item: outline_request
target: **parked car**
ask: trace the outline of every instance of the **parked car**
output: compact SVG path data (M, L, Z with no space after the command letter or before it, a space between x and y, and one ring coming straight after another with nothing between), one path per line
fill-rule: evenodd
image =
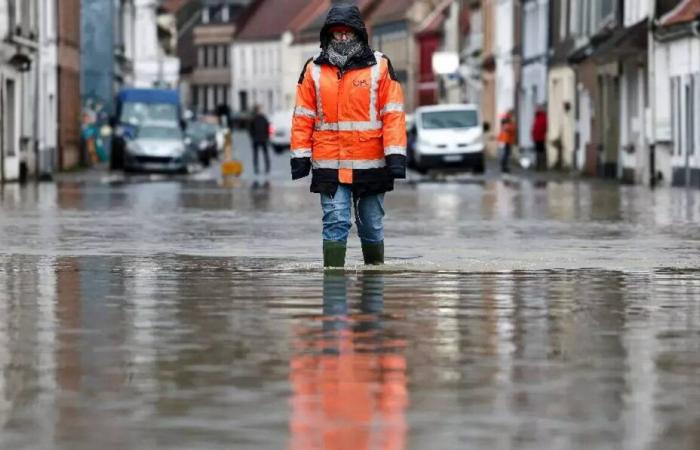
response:
M284 152L290 149L291 135L291 128L293 117L293 110L288 110L286 111L278 111L273 113L270 119L270 142L275 152L279 154Z
M471 170L477 173L483 173L485 165L484 156L484 139L477 106L469 104L452 104L446 105L427 106L416 108L414 115L414 123L410 129L407 149L409 166L423 173L430 169L446 169L450 168L467 170Z
M211 160L218 157L217 135L219 127L212 123L197 121L192 121L187 124L186 135L186 143L198 156L200 161L204 166L208 166Z
M187 173L197 159L197 155L186 146L183 132L179 127L157 124L144 124L137 129L134 137L126 142L123 165L125 171L156 172Z
M110 169L115 170L124 169L125 154L128 143L135 135L139 127L145 124L154 122L174 128L183 128L184 124L179 93L175 90L142 88L125 88L118 93L115 100L115 115L109 120L114 131L111 148L110 161Z

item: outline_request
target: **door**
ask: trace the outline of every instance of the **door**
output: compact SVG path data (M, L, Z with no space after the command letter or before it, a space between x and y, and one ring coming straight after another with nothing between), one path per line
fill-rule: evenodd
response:
M2 129L3 135L2 150L3 170L2 177L3 181L15 180L19 178L19 158L17 122L18 115L17 106L18 106L16 85L15 81L10 78L5 81L4 104L2 119Z

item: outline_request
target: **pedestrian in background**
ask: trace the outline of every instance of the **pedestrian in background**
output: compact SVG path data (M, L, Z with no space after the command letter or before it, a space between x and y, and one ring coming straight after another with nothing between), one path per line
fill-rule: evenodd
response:
M406 132L403 93L388 57L370 49L365 25L357 7L345 4L332 6L320 34L322 52L307 61L298 81L297 96L292 128L291 159L292 179L306 177L312 169L311 191L320 194L323 214L323 258L325 267L344 267L347 240L351 226L353 204L365 264L382 264L384 260L384 193L393 190L394 178L406 178Z
M548 123L547 114L543 105L540 105L536 111L531 132L533 141L535 146L536 156L536 170L543 171L547 169L546 137L547 137Z
M260 105L256 105L254 111L254 116L250 125L250 133L253 146L253 159L254 171L256 175L259 173L259 153L262 153L265 161L265 172L267 175L270 171L270 159L268 151L269 133L270 124L266 116L262 113L262 109Z
M501 130L497 140L500 143L502 151L501 160L501 169L503 173L510 173L510 160L512 151L512 147L516 144L517 130L515 121L512 110L510 110L501 116Z

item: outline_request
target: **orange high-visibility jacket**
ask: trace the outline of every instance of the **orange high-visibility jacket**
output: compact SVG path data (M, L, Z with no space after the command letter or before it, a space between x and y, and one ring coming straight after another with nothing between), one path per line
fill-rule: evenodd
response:
M377 51L367 66L353 69L343 72L335 66L323 62L320 55L307 61L298 84L291 139L292 165L292 175L294 179L308 175L309 169L313 168L311 191L324 193L330 185L333 194L338 183L351 184L356 194L385 192L393 189L393 179L405 177L406 151L406 138L404 104L402 89L394 74L389 59Z

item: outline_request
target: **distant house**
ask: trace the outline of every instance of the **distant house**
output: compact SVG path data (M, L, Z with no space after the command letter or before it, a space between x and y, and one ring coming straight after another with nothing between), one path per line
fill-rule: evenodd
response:
M549 165L558 164L560 168L581 171L585 164L585 153L576 151L576 85L576 73L569 63L568 58L575 46L576 36L572 21L574 9L572 0L549 0L549 16L551 20L548 29L548 64L547 87L548 135L548 144L547 148ZM588 141L590 133L587 128L579 130L581 140ZM580 106L588 108L589 104Z
M267 114L282 109L292 109L296 82L303 65L296 50L292 48L295 28L306 24L304 19L309 17L317 10L319 3L315 1L303 0L260 0L253 3L235 34L235 38L231 47L232 67L230 74L233 93L233 110L241 112L251 111L255 105L260 105Z
M197 0L199 12L190 13L190 18L183 23L181 14L178 19L182 34L177 47L182 46L182 51L178 50L183 66L182 78L184 82L180 91L184 91L185 103L198 113L212 113L222 106L230 106L233 97L231 86L231 71L232 65L230 47L234 39L238 23L243 17L252 0ZM187 10L191 10L193 6L183 5Z
M525 149L533 149L534 145L531 138L531 130L534 119L534 115L538 106L546 103L548 95L547 84L547 72L548 52L549 4L548 0L522 0L522 22L521 71L518 96L518 104L519 146ZM553 160L549 157L547 161L551 164Z
M655 136L656 140L655 163L657 169L665 175L664 158L668 157L670 177L673 185L700 188L700 0L680 0L665 11L657 11L657 20L658 26L656 30L655 75L656 83L653 89L655 93Z

